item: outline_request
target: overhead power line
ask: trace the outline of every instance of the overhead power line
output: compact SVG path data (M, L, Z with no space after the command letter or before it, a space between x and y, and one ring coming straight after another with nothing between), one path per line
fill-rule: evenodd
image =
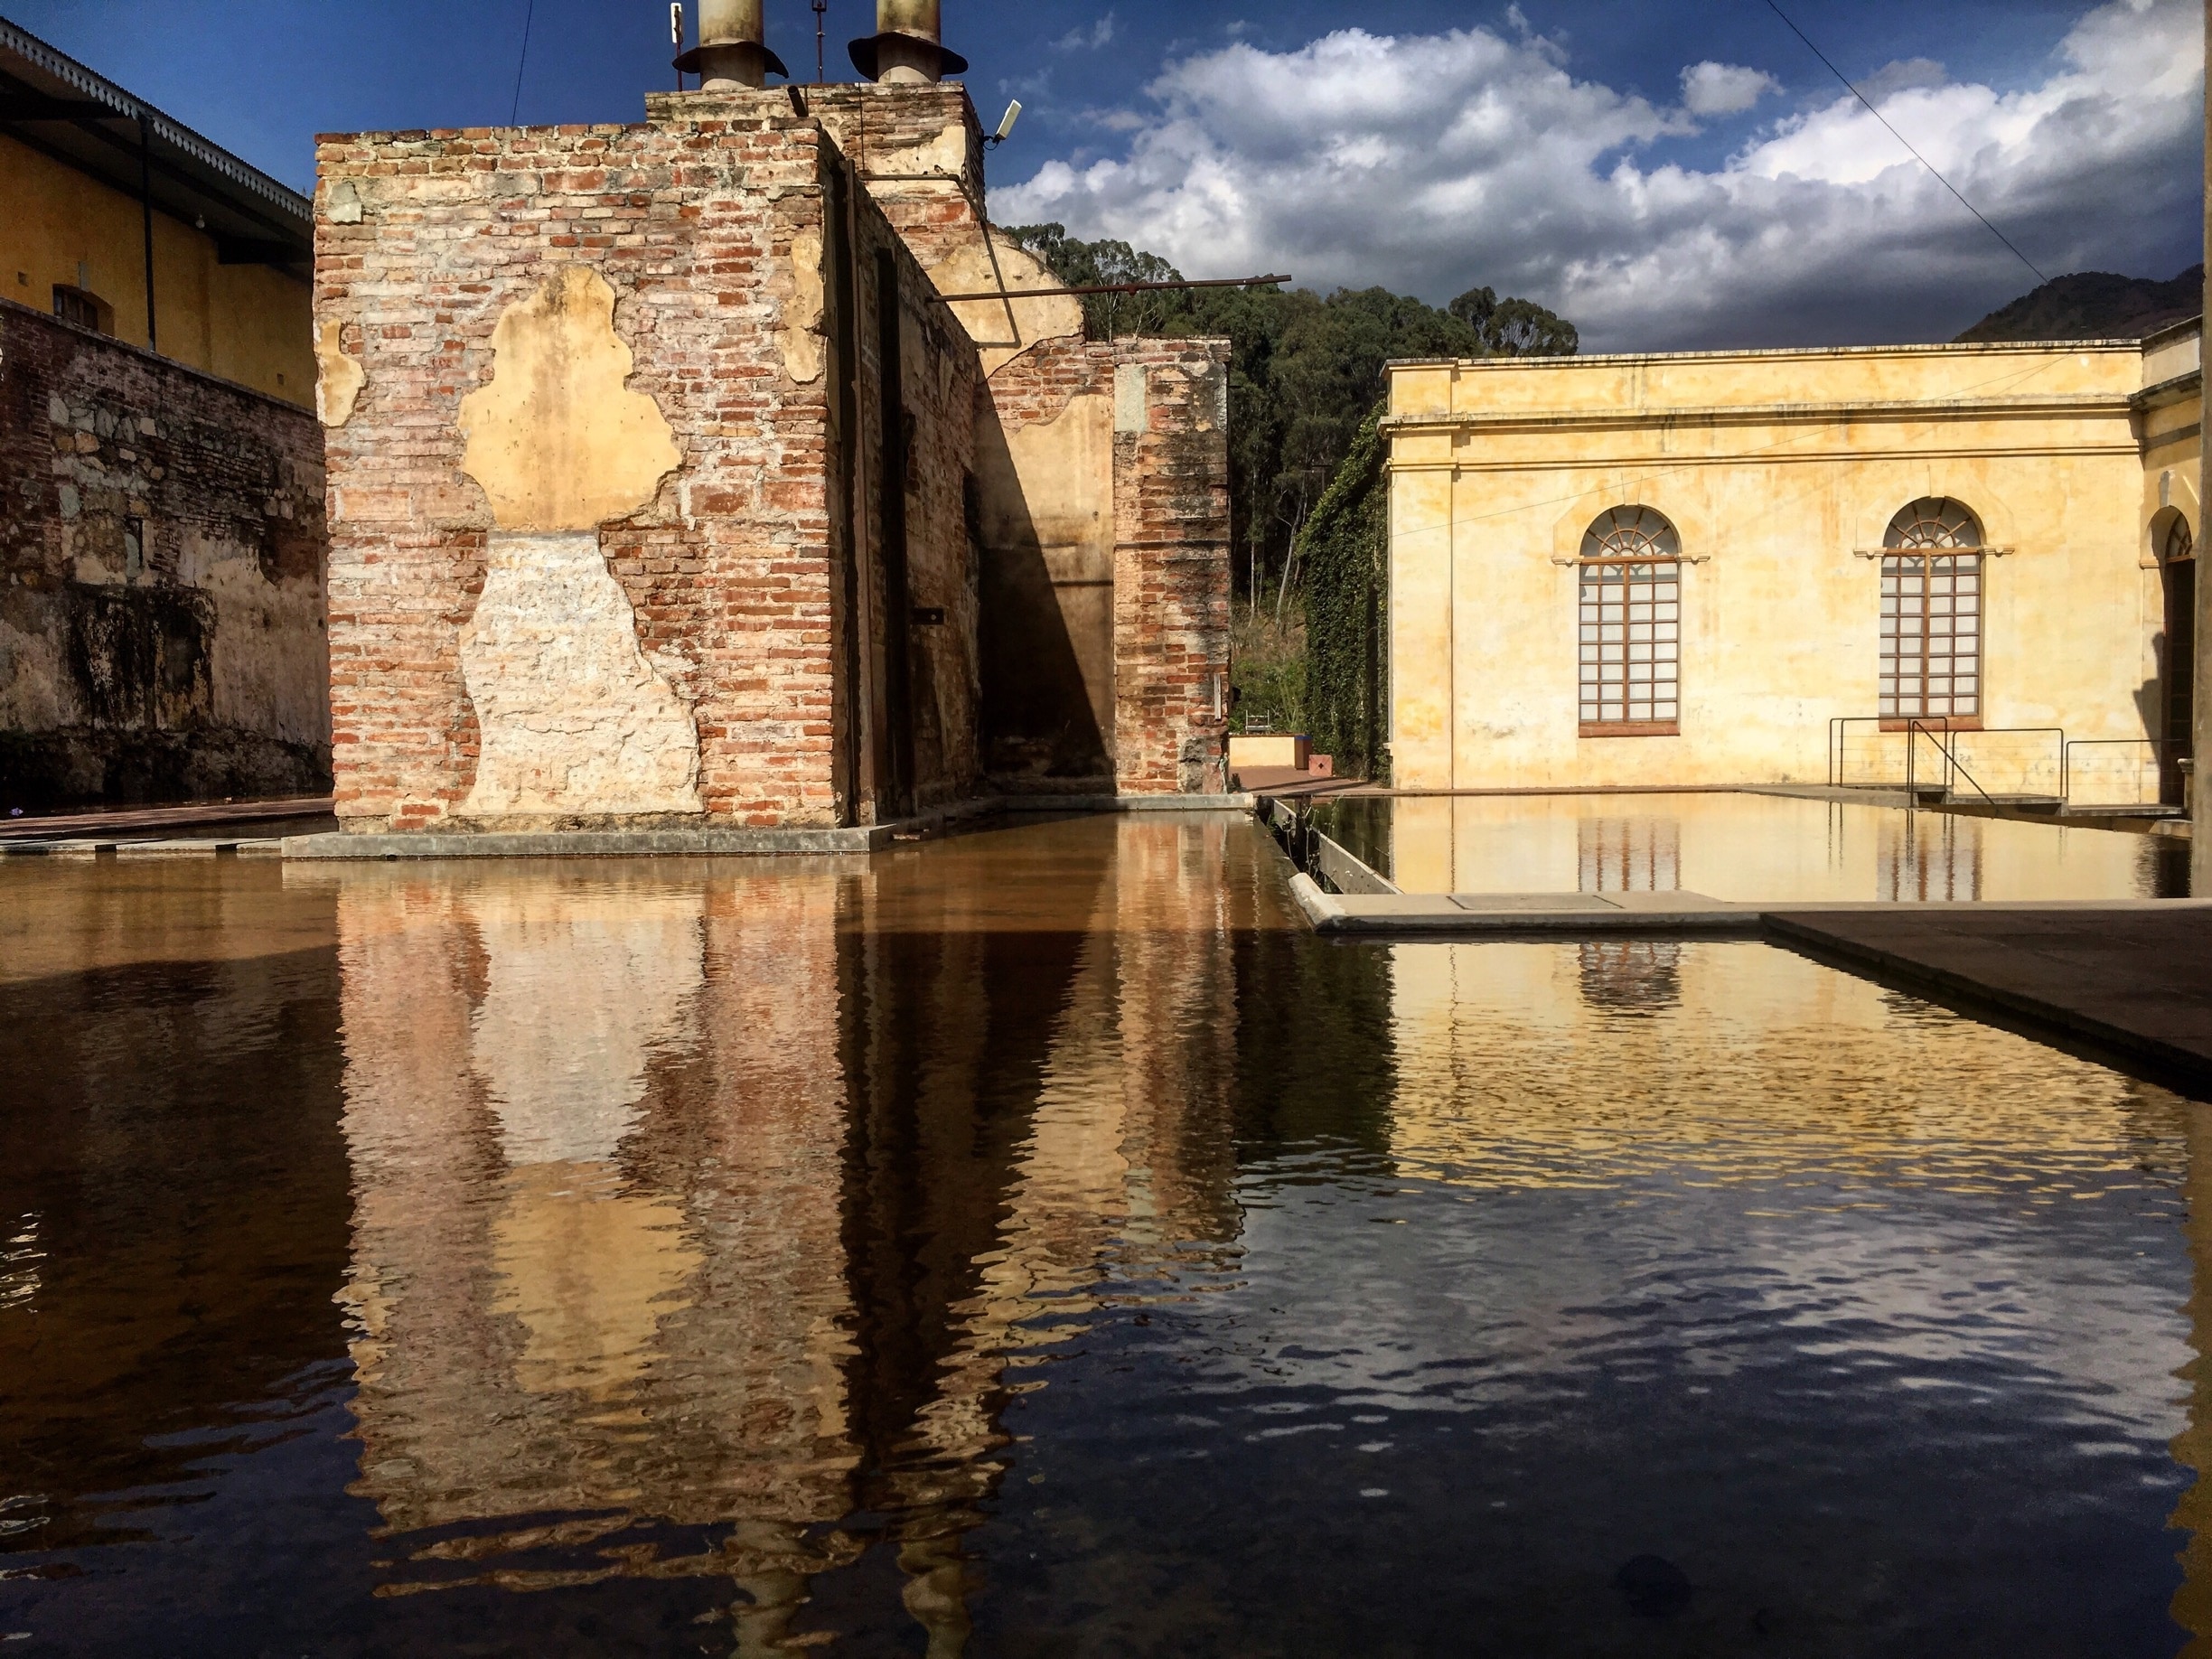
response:
M2043 284L2051 280L1900 133L1774 0L1766 0L1766 4L1862 106L1975 218Z
M534 0L529 0L514 89L510 126L515 125L519 120L519 106L534 13Z

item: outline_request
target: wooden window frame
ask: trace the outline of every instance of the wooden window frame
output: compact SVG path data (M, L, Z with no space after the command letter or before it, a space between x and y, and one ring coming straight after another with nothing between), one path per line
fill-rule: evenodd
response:
M70 325L109 336L114 335L114 313L112 305L90 291L68 284L55 284L52 288L52 315Z
M1678 551L1586 554L1576 564L1578 639L1578 736L1584 738L1659 737L1681 736L1681 599L1683 563ZM1636 649L1650 652L1644 660L1655 670L1664 661L1672 671L1666 680L1650 680L1654 689L1663 682L1671 689L1671 697L1645 698L1654 708L1667 707L1675 712L1646 718L1626 717ZM1654 615L1639 619L1629 592L1634 567L1653 567L1653 580L1672 582L1673 599L1649 601ZM1591 572L1610 567L1618 569L1619 621L1608 622L1601 586L1593 606ZM1605 670L1604 647L1618 644L1623 679L1615 682L1583 678L1590 670ZM1619 641L1605 640L1604 630L1614 625L1622 630ZM1619 689L1617 698L1605 695L1608 683ZM1635 637L1639 625L1651 631L1644 640ZM1657 576L1656 567L1667 567L1668 576ZM1598 708L1600 717L1589 717L1591 707ZM1625 717L1610 717L1617 707Z
M1983 729L1987 688L1983 672L1987 590L1987 558L1981 547L1953 545L1889 546L1879 564L1881 604L1877 703L1881 731L1903 731L1917 724L1929 730L1970 731ZM1959 593L1935 594L1939 558L1972 566L1972 612L1959 609ZM1909 659L1894 643L1905 638L1908 601L1917 602L1918 650L1910 660L1918 663L1914 689L1907 691L1904 665ZM1931 680L1940 678L1952 687L1940 696L1950 706L1942 713L1929 712ZM1917 565L1918 594L1907 595L1901 585L1893 592L1892 580L1905 576L1907 565ZM1939 637L1933 626L1939 614L1951 618L1953 625ZM1969 614L1973 618L1972 629L1964 634L1955 626L1956 618ZM1952 666L1953 671L1936 677L1930 670L1938 660ZM1973 689L1963 696L1955 689L1958 678L1970 678ZM1939 638L1953 644L1939 659L1933 648ZM1971 662L1971 675L1959 676L1954 668L1961 661ZM1958 640L1971 638L1971 655L1955 650ZM1952 608L1939 614L1936 607L1940 599ZM1972 709L1961 711L1956 705L1970 698ZM1947 572L1954 583L1962 570Z

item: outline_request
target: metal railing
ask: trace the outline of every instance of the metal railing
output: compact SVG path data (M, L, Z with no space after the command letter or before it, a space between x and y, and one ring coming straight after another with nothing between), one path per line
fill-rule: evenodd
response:
M1879 737L1884 717L1833 717L1829 720L1828 787L1895 787L1902 779L1889 777L1857 780L1850 775L1850 745L1852 726L1871 725ZM1885 746L1877 744L1878 750Z
M1923 718L1874 716L1832 717L1829 722L1828 783L1831 788L1940 789L1947 793L1963 783L1992 807L2010 800L2063 801L2066 733L2059 727L1952 727ZM2036 738L2039 753L2026 756L1977 755L1976 750L2015 745L2020 738ZM1941 757L1933 780L1926 776L1929 762L1921 749L1924 739ZM2000 787L1998 774L2017 768L2020 787L2016 791ZM2039 773L2049 779L2043 788L2034 787ZM1871 743L1867 742L1863 727L1873 727Z
M1919 748L1918 738L1925 736L1933 744L1942 759L1941 781L1938 786L1946 799L1954 792L1956 777L1963 777L1989 805L1995 807L1995 800L1961 763L1952 747L1944 742L1942 736L1916 718L1906 723L1906 790L1908 796L1917 800L1919 792L1917 763Z
M2062 727L1945 728L1915 719L1907 720L1907 792L1916 792L1919 787L1917 762L1920 739L1925 737L1944 759L1939 786L1946 796L1955 792L1960 778L1991 807L2019 801L2063 802L2066 736ZM2021 767L2020 791L1991 790L1967 767L1960 749L1989 740L2023 737L2049 740L2053 745L2048 758L2051 786L2041 791L2029 786L2044 761L2033 758ZM1987 763L1976 761L1989 776Z
M2132 773L2133 783L2123 798L2081 802L2085 806L2166 806L2179 804L2181 799L2179 762L2189 756L2191 745L2183 739L2121 738L2117 739L2074 739L2065 743L2061 772L2061 795L2069 807L2075 804L2079 770L2074 755L2077 749L2133 750L2139 758L2148 751L2148 760L2122 761L2121 773ZM2146 798L2142 782L2147 773L2155 775L2155 792ZM2097 770L2093 764L2086 768L2094 776Z

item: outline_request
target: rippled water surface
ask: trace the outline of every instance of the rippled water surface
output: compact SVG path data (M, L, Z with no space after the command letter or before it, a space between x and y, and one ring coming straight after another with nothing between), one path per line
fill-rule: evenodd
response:
M2174 1654L2212 1623L2197 1470L2206 1457L2203 1109L2100 1067L1752 942L1330 945L1296 923L1279 857L1249 821L1140 817L1000 828L861 863L731 861L445 867L8 863L0 874L0 1654Z

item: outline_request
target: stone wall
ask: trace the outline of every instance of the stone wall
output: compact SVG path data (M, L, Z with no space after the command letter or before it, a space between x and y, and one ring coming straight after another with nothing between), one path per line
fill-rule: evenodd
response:
M697 821L792 826L867 821L974 792L974 578L967 507L974 362L916 267L813 121L797 118L781 93L653 99L648 126L447 131L325 137L319 152L317 311L332 464L333 700L340 815L355 830ZM898 294L901 409L886 421L879 258ZM554 484L577 465L620 486L563 493L515 473L535 455ZM522 397L501 397L501 350L513 351ZM889 556L888 519L906 519L904 571ZM886 443L901 487L886 490Z
M329 783L323 451L314 418L304 410L14 305L0 301L0 810L319 792Z

